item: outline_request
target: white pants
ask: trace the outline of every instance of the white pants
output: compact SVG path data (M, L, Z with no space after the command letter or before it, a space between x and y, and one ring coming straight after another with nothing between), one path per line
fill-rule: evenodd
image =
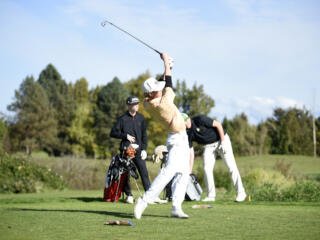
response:
M207 197L215 197L216 195L213 173L214 166L216 159L218 153L223 159L229 171L230 176L234 186L237 193L241 193L245 192L242 182L240 174L236 164L234 156L230 139L228 135L229 134L225 134L224 140L226 147L226 151L225 155L220 147L221 142L219 141L211 144L205 145L204 150L203 156L204 166L204 173L205 181L207 192Z
M182 202L184 201L186 191L189 178L189 152L188 139L187 135L185 131L173 134L169 134L167 140L167 147L168 151L167 162L165 166L161 170L157 176L152 183L150 187L144 194L142 199L148 203L153 203L154 201L173 177L175 177L172 184L172 207L176 209L181 209Z

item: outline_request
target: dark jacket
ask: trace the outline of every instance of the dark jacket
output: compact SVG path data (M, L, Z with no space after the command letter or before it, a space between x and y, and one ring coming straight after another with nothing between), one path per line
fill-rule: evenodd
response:
M145 119L143 115L137 112L135 116L133 117L130 115L128 111L126 113L119 117L117 121L114 125L110 133L110 136L114 138L122 139L120 146L120 151L122 151L124 147L124 146L128 146L130 143L127 139L127 134L131 135L131 136L135 137L136 141L135 143L139 145L139 149L137 149L137 151L146 150L147 148L147 142L146 123Z

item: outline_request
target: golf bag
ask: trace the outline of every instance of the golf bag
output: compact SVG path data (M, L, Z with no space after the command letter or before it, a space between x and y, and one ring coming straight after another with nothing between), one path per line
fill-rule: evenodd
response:
M193 200L200 201L201 197L201 195L203 192L201 187L196 176L194 174L190 174L189 179L188 185L187 187L185 199L189 201L195 201Z
M201 195L203 192L203 191L200 185L196 176L197 175L191 174L190 173L185 198L185 200L190 201L195 201L193 200L200 201L201 197ZM166 185L165 190L165 198L169 200L170 202L172 199L172 190L171 190L173 179Z
M136 167L132 159L134 158L135 150L129 147L122 153L124 154L119 154L113 157L112 161L107 172L105 181L106 185L104 191L104 195L103 200L109 202L114 201L112 202L118 201L128 177L131 175L134 179L138 179L138 175L136 171Z

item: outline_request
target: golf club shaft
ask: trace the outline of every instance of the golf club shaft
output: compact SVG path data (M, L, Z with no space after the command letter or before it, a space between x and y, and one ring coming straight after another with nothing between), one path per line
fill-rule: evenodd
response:
M146 43L136 37L123 29L112 23L106 20L107 21L105 21L101 23L101 24L103 28L106 24L107 23L108 23L116 28L132 37L143 44L149 48L153 50L161 56L162 53L152 47Z

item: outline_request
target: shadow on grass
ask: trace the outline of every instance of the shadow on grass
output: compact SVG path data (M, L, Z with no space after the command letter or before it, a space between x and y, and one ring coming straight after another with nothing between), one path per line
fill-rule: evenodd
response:
M76 200L77 200L85 202L104 202L104 200L100 197L92 198L94 197L74 197L69 199Z
M90 213L106 215L115 217L124 218L134 218L133 212L132 214L130 214L122 212L118 212L102 211L84 210L75 210L51 209L40 209L18 208L10 209L10 210L15 211L22 211L41 212L57 212L76 213ZM158 215L145 214L144 216L159 217L164 217L166 218L168 216Z
M11 209L11 210L16 211L23 211L42 212L57 212L76 213L92 213L97 214L108 215L116 217L125 218L132 218L134 214L130 214L122 212L117 212L103 211L85 210L71 210L65 209L67 210L61 209L39 209L19 208Z

